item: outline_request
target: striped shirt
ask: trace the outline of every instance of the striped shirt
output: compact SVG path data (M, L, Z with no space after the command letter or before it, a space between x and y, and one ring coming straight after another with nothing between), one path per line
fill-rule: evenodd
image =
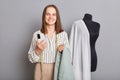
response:
M42 62L45 63L54 63L55 61L56 51L57 49L55 48L59 45L64 44L64 46L69 48L68 36L66 32L64 31L56 35L56 33L53 34L52 38L48 38L48 36L43 34L40 30L38 31L36 31L33 35L33 36L30 48L28 52L28 57L30 62L33 63L40 62L41 57L42 59ZM38 41L37 34L40 34L40 40L46 40L46 48L45 49L42 53L42 57L38 56L39 55L36 55L35 51L36 43L37 39ZM57 46L56 43L56 37L57 39Z

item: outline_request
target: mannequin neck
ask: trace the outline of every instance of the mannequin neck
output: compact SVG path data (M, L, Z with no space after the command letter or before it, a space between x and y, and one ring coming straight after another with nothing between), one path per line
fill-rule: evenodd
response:
M93 15L86 13L84 16L83 20L86 21L92 21L92 16Z

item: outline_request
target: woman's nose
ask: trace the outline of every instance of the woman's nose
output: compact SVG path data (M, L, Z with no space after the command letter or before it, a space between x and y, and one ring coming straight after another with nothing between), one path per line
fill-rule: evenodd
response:
M52 18L52 15L49 15L49 18Z

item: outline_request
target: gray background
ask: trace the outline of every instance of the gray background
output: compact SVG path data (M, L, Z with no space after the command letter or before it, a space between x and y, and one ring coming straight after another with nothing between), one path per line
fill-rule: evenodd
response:
M33 80L33 73L34 65L32 64L28 61L27 53L29 49L33 33L40 28L41 24L41 19L43 8L48 4L56 4L59 9L61 17L63 28L67 31L68 35L70 31L72 26L73 22L77 20L82 19L85 13L89 13L93 15L93 20L100 23L101 25L100 31L100 35L96 43L96 48L98 59L98 65L97 70L96 72L92 72L92 80L120 80L120 35L119 37L120 31L120 2L119 0L0 0L0 80Z

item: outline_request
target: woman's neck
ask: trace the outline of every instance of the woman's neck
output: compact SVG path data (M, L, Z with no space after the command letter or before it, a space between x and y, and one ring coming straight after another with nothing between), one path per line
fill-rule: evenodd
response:
M47 33L54 33L55 31L55 25L51 25L47 26Z

